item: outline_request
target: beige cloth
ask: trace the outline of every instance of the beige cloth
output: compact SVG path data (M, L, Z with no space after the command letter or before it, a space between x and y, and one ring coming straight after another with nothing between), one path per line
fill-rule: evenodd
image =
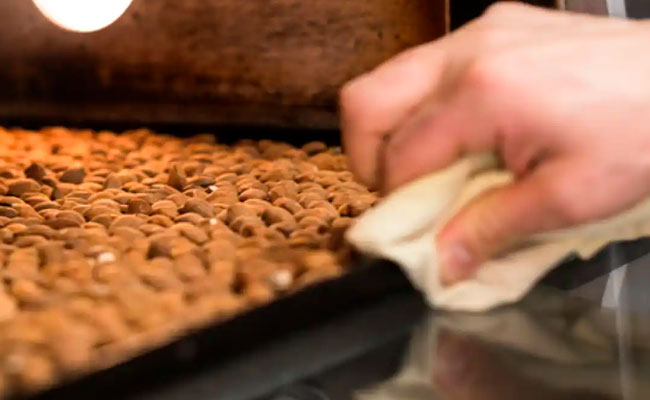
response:
M611 241L633 239L650 234L650 199L611 219L566 230L552 232L528 238L525 245L497 259L484 263L473 278L447 287L442 286L439 279L439 269L435 239L437 233L447 220L465 204L483 192L512 182L513 176L508 171L499 170L496 158L490 154L480 154L467 157L447 168L406 185L385 198L379 205L362 216L346 234L346 239L364 253L392 260L402 267L414 285L423 292L431 306L454 310L478 312L521 299L534 285L544 275L571 253L584 258L590 257Z

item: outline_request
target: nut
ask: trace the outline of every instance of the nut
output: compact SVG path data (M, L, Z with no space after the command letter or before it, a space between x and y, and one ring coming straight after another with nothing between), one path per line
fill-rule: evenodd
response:
M146 222L140 217L129 215L124 215L119 217L118 217L111 223L110 228L113 229L120 227L125 227L138 228Z
M257 217L257 213L254 208L243 204L235 204L227 208L226 223L230 224L236 219L243 216L252 217Z
M258 189L252 188L245 191L238 196L241 201L245 201L251 199L258 199L263 200L267 198L267 195L265 191Z
M151 205L151 209L153 213L162 215L170 218L171 219L178 215L178 207L173 201L167 200L159 200Z
M203 216L201 217L210 218L214 216L214 211L212 205L206 201L202 199L198 199L194 198L187 201L187 202L181 211L184 213L191 212Z
M86 170L82 167L78 167L76 168L72 168L67 170L61 175L60 180L62 182L76 184L81 184L86 176Z
M44 166L38 163L33 163L23 171L27 178L30 178L38 182L42 182L42 179L48 174Z
M249 216L243 215L236 218L230 223L230 227L236 232L240 234L245 237L249 237L253 235L257 229L263 227L264 223L256 216Z
M173 229L177 230L184 236L193 242L197 244L202 244L208 241L208 237L206 233L201 229L196 226L186 222L181 222L173 226Z
M278 223L291 224L295 225L296 220L290 212L280 207L270 207L266 209L262 215L262 218L267 225L270 225Z
M21 197L24 193L33 192L39 192L40 186L35 180L27 178L28 179L20 179L15 181L8 186L8 194L14 196Z
M273 202L274 205L285 209L293 214L296 214L303 210L303 207L297 201L287 198L279 198Z
M325 151L327 150L327 146L325 143L317 141L313 141L313 142L306 143L306 144L302 146L302 149L306 154L311 156Z
M178 164L174 164L169 171L169 178L167 184L172 187L178 190L182 190L187 184L187 180L184 168Z
M269 301L282 294L344 273L335 252L342 251L342 232L363 212L376 203L378 196L356 182L345 166L345 155L321 142L312 142L298 148L282 142L245 140L231 146L216 143L213 135L185 138L158 135L143 129L116 134L53 127L38 132L0 129L0 137L6 146L0 150L0 261L5 287L0 287L0 345L0 356L5 362L6 385L0 384L0 398L48 386L63 377L122 362L128 357L165 342L181 332Z
M152 212L152 206L146 201L138 198L134 198L127 201L127 212L134 214L148 214Z

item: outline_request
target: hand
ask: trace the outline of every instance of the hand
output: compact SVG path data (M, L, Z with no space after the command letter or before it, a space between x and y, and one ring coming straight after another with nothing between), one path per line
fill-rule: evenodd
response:
M466 153L491 150L499 154L505 166L517 175L513 184L486 194L469 205L450 221L438 236L437 243L443 264L441 278L448 284L470 277L480 264L519 240L534 233L562 228L610 216L635 204L650 193L650 25L646 22L619 20L544 10L522 5L503 3L490 8L484 16L442 39L410 50L345 86L341 94L343 138L353 171L363 183L389 191L428 172L444 167Z

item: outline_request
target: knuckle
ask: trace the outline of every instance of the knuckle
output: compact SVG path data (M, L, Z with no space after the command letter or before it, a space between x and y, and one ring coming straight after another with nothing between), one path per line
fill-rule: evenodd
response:
M501 243L505 238L506 233L504 230L502 222L495 216L485 215L474 227L470 235L468 235L468 245L476 253L485 257L489 257L493 252L497 250Z
M485 53L489 51L490 53L502 46L502 45L511 41L516 28L505 18L483 17L468 25L468 30L471 34L472 38L473 47L481 52Z
M544 204L544 208L547 215L557 221L552 225L558 225L562 227L567 227L580 224L589 220L590 216L589 211L589 207L586 207L584 202L576 192L571 185L567 185L563 180L559 179L554 181L550 181L545 185L541 189L542 204Z
M489 18L506 18L518 13L526 7L517 2L505 1L500 1L495 3L494 3L487 7L483 15Z
M339 93L339 103L342 113L346 114L353 113L361 108L365 102L365 92L363 82L364 78L363 76L355 79L345 84L341 89Z
M512 33L508 28L494 25L485 26L478 30L477 34L476 43L479 49L480 49L491 54L501 47L510 40Z
M357 137L367 135L372 132L374 122L374 118L368 118L373 114L375 107L372 98L373 87L371 82L367 82L368 78L360 77L348 83L340 90L339 97L339 109L342 131L345 136L353 135Z
M503 213L490 202L483 201L476 204L467 210L461 223L462 228L462 241L470 252L481 259L486 259L491 257L494 253L499 251L503 245L507 242L510 235Z
M462 78L461 86L474 92L490 92L496 87L502 85L506 77L503 70L501 61L498 58L490 56L482 56L470 62Z
M460 77L460 83L461 89L468 90L475 95L481 95L493 97L497 93L501 95L506 95L506 92L520 92L530 86L530 81L521 69L519 60L520 54L509 50L497 51L477 55L473 60L469 61L465 69Z

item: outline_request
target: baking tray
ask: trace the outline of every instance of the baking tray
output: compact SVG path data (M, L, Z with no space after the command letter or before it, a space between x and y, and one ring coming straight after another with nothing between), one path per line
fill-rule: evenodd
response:
M315 328L336 317L370 305L387 296L402 292L414 292L413 288L398 267L388 261L358 258L351 261L346 275L305 288L298 292L278 299L264 306L190 332L161 347L146 352L107 369L96 371L84 376L73 378L34 396L21 396L16 399L111 399L140 398L140 394L164 387L173 382L182 382L202 371L221 365L245 352L249 353L277 339L293 333ZM609 246L588 261L569 259L545 278L543 284L567 290L588 280L604 274L647 253L650 248L650 238L630 242L618 243ZM285 129L279 130L232 126L219 128L197 125L153 125L152 130L162 133L172 132L176 135L183 136L204 132L214 132L221 143L231 143L241 138L278 140L300 145L309 140L323 140L329 145L339 145L339 133L334 131L311 131L307 134ZM105 125L87 127L119 131L133 128L133 125ZM35 129L39 127L20 124Z
M416 292L407 291L388 296L366 306L353 308L314 326L279 337L267 344L253 348L221 363L209 366L196 373L185 378L147 389L136 395L126 398L141 400L212 400L217 399L240 400L259 400L267 398L271 400L349 400L354 398L353 392L388 379L397 371L413 328L430 312Z
M256 309L225 321L220 321L182 337L160 348L148 352L110 368L62 384L28 399L109 399L138 398L138 394L151 391L174 382L180 382L203 370L215 367L244 352L250 352L280 337L319 325L340 314L362 308L390 295L414 290L399 268L390 262L378 260L362 259L341 277L320 283ZM574 258L568 260L548 275L541 284L567 290L601 276L646 254L650 248L650 238L633 241L615 243L602 250L591 259L584 261Z
M204 369L221 363L243 352L265 344L284 335L318 325L339 314L374 302L390 294L412 290L412 286L395 265L384 261L364 259L360 261L343 276L308 287L292 295L280 298L272 303L195 331L168 344L109 368L70 381L31 397L15 397L19 399L113 399L133 398L144 389L148 391L158 385L164 385L176 380L182 380Z
M386 261L356 256L349 259L345 274L339 277L312 285L294 293L283 296L261 307L246 311L227 320L219 320L210 325L190 331L167 344L145 352L109 368L74 377L36 395L17 395L15 399L113 399L132 398L144 389L149 390L158 385L164 385L174 380L182 380L198 371L217 365L244 352L263 345L287 334L318 325L342 313L373 303L387 295L413 290L409 282L396 265ZM266 128L239 125L223 126L196 123L192 124L154 124L146 127L156 133L185 137L209 132L215 136L219 143L231 144L243 139L257 140L268 139L300 146L310 141L322 141L331 146L340 146L340 132L331 130L310 130ZM45 125L35 121L21 120L5 121L0 126L15 127L37 130L47 126L64 126L71 129L88 129L120 132L141 128L139 123L65 124L61 121L51 120Z

